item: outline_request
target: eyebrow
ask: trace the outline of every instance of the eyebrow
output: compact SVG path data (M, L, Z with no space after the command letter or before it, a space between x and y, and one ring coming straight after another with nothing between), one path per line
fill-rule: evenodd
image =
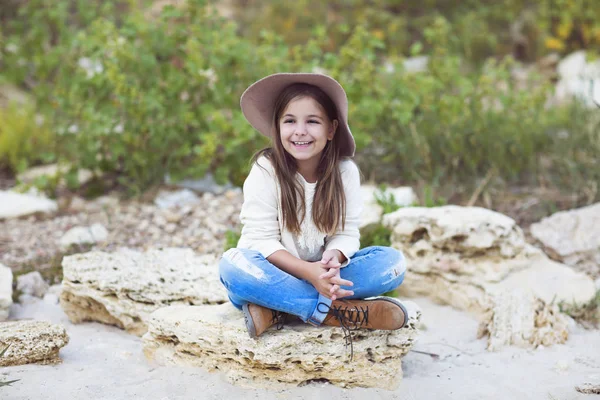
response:
M313 114L306 116L309 118L315 118L324 119L321 116ZM294 118L296 117L292 114L288 114L290 113L286 114L281 118L290 117L294 117Z

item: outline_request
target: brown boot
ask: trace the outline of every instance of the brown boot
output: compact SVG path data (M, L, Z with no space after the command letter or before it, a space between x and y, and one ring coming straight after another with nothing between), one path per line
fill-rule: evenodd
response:
M364 329L397 330L405 326L408 321L408 314L406 309L398 299L387 297L373 297L361 300L337 300L332 302L327 315L322 324L329 326L336 326L341 327L347 330Z
M242 306L245 321L248 332L251 338L256 338L273 325L277 323L277 330L282 329L285 320L286 314L278 311L269 309L252 303L247 303Z

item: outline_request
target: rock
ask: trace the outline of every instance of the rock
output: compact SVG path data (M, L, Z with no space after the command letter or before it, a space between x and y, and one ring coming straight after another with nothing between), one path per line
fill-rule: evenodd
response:
M576 391L577 391L584 394L599 394L600 396L600 384L585 383L583 384L575 387Z
M11 104L19 106L24 106L31 103L31 97L28 93L13 85L5 83L1 83L0 86L0 107L5 108Z
M548 304L536 297L529 291L516 289L493 296L492 305L485 320L481 323L479 336L489 335L488 340L488 350L498 350L508 345L515 345L520 347L535 348L541 345L546 346L565 343L568 338L568 330L569 322L567 317L560 312L556 304Z
M399 292L407 296L423 295L431 297L435 300L473 313L483 320L489 317L489 311L495 307L494 297L508 293L523 291L546 304L564 302L581 304L586 303L595 296L594 282L584 274L574 271L570 267L551 260L540 250L526 242L522 231L511 218L496 212L477 207L444 206L435 208L404 208L384 216L384 223L392 232L392 246L404 252L409 270ZM528 310L537 310L537 303L530 300ZM523 337L531 337L530 332L522 332ZM530 315L527 321L531 321L534 317ZM518 335L512 331L510 337ZM524 321L520 326L525 327Z
M219 280L218 273L218 260L216 256L197 256L191 249L173 248L147 250L143 253L127 249L121 249L114 253L95 251L63 257L63 272L62 291L60 295L61 306L72 322L96 321L117 326L137 335L141 335L146 332L148 315L158 308L173 304L183 304L187 305L223 303L228 300L226 292Z
M234 188L232 184L228 182L224 185L219 185L214 178L212 174L208 173L204 178L196 180L191 180L187 179L176 182L172 182L168 174L165 178L165 183L174 185L185 189L186 190L191 190L202 193L222 194L223 193Z
M531 225L530 230L533 237L540 242L546 252L553 258L569 265L595 278L600 278L600 202L596 204L573 210L558 212Z
M34 271L29 273L21 275L17 277L17 290L22 292L24 294L31 295L35 296L39 298L43 298L49 288L49 286L38 271Z
M51 164L49 165L45 165L28 169L17 176L19 182L31 184L37 179L41 177L45 177L51 180L53 180L60 176L60 180L58 183L59 187L66 187L66 181L64 176L68 173L72 166L64 164L59 166L58 164ZM94 176L92 172L88 170L82 169L77 171L78 183L82 185L90 181Z
M58 207L56 202L40 195L27 194L23 194L11 191L0 191L0 219L4 219L15 218L36 213L44 213L48 214L56 212Z
M353 331L353 361L349 360L350 350L345 347L344 334L340 328L322 327L317 328L301 322L285 325L282 330L271 329L264 333L256 340L249 337L244 323L243 314L229 303L216 306L172 306L159 309L150 316L148 331L143 337L144 353L149 360L165 365L199 366L212 371L218 370L225 373L229 381L246 386L275 388L288 384L297 385L322 378L338 386L380 387L387 389L395 389L402 377L401 359L413 346L417 333L416 326L420 317L417 307L412 302L408 327L396 331L370 330Z
M8 317L10 308L13 302L12 299L12 289L13 277L12 270L8 267L0 263L0 321L5 321Z
M60 362L59 354L59 350L69 342L69 338L64 327L44 321L24 320L20 321L8 321L0 324L0 350L9 346L7 351L0 359L0 366L7 366L20 365L32 363L53 364Z
M403 63L404 69L407 73L414 73L423 72L427 71L429 62L429 56L416 56L414 57L406 58Z
M587 56L585 50L581 50L573 53L564 58L558 65L557 69L560 79L556 86L555 101L559 103L563 103L573 98L577 98L581 100L583 104L590 108L596 108L600 101L600 60L590 61L586 60Z
M363 211L361 215L361 227L378 222L383 212L383 208L379 205L377 203L375 195L380 193L378 187L373 185L361 185L361 194L363 199L364 205ZM397 187L395 188L386 188L383 193L384 197L391 200L393 199L394 203L400 206L410 206L417 202L417 198L416 195L411 187Z
M167 209L175 207L182 207L186 205L191 205L196 204L200 202L200 197L190 190L185 189L175 192L171 192L161 191L154 200L154 204L161 209Z
M61 249L65 250L74 245L94 244L106 241L108 237L108 231L102 224L96 223L89 227L73 227L60 238L59 242Z

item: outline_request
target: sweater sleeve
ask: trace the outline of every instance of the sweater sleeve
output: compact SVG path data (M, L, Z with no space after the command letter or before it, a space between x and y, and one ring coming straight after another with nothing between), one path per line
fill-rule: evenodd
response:
M243 185L243 195L244 199L240 215L240 220L243 225L241 237L236 247L256 250L262 254L265 258L279 250L285 249L281 242L281 234L278 219L278 200L276 180L275 174L269 161L265 158L260 158L253 166Z
M343 268L348 264L350 259L360 248L360 234L359 229L360 221L360 217L363 207L363 202L360 187L360 174L357 166L351 161L344 161L341 167L342 178L346 200L346 217L344 230L340 228L334 235L326 238L325 250L336 249L343 253L347 259L342 265Z

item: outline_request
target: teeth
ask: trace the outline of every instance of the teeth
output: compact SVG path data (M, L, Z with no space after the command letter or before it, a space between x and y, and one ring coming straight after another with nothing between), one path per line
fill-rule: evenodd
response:
M297 145L303 145L308 144L311 142L292 142Z

